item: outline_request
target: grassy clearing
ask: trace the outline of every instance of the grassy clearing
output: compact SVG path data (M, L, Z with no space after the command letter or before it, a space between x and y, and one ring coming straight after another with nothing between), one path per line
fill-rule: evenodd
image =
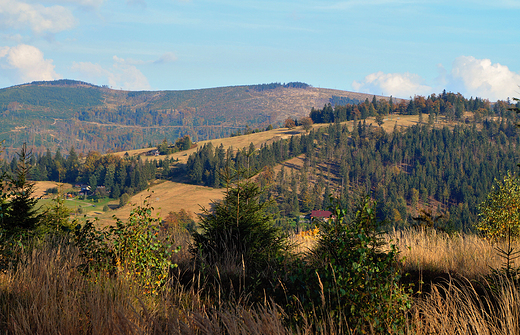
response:
M179 163L185 163L190 155L198 150L198 148L210 143L215 147L223 145L225 149L232 147L235 149L246 148L252 143L258 148L263 144L270 143L277 140L283 139L287 139L294 135L301 135L307 132L300 126L293 129L281 128L245 135L197 142L197 147L185 151L181 151L167 156L168 158L179 159ZM416 115L389 115L382 127L388 132L392 132L396 124L401 127L409 127L418 123L419 117ZM115 153L114 155L122 156L127 153L131 156L141 155L154 148L144 148ZM379 127L375 121L374 117L366 118L366 123L375 127ZM330 124L314 124L313 129L328 127ZM354 121L341 122L347 125L352 129ZM142 158L160 159L166 156L150 157L145 156ZM450 124L440 120L438 126Z
M118 200L114 200L109 198L103 198L96 201L89 199L84 200L80 198L75 198L71 199L66 199L64 202L64 206L71 211L71 217L76 218L86 219L93 220L98 217L111 217L111 211L105 212L103 209L105 205L115 208L118 206ZM49 207L55 205L52 198L39 199L37 206L40 207L40 212L42 212ZM81 207L81 213L79 210Z
M132 204L142 205L144 201L148 199L154 209L154 216L166 217L170 211L178 212L182 209L195 214L201 212L201 206L209 207L213 200L220 200L223 196L223 189L217 189L196 185L186 184L168 181L164 181L153 185L147 190L133 196L130 200L128 204L123 207L98 215L100 222L104 224L114 223L112 218L113 214L120 218L124 218L128 217L132 209Z
M51 181L36 181L35 184L35 189L33 195L36 199L41 197L46 198L52 198L52 195L50 195L46 194L46 190L52 188L57 188L62 190L62 193L68 191L72 189L72 185L67 183L62 183Z

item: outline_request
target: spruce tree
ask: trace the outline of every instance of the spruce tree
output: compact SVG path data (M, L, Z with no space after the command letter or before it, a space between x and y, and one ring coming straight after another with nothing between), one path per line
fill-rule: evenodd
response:
M229 261L239 268L245 267L247 277L259 275L269 264L286 246L285 240L274 225L273 219L266 211L270 203L266 202L260 203L258 199L262 192L258 185L254 183L244 170L233 171L228 166L223 176L225 180L226 189L223 201L214 203L211 211L203 208L204 214L200 216L200 230L193 233L194 244L191 251L194 255L198 256L200 261L207 266L221 266L225 261L229 266Z
M10 195L11 196L3 211L4 216L2 222L2 227L6 230L9 235L13 235L22 232L34 230L39 223L40 217L37 213L36 207L38 200L33 197L35 184L29 180L29 172L31 168L29 164L31 153L27 151L26 144L24 144L18 156L18 162L14 174L8 177L8 184L11 190Z

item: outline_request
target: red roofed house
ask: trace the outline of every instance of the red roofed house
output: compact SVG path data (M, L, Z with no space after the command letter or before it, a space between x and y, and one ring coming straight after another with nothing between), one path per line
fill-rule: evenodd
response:
M314 219L327 219L331 217L332 216L332 212L324 210L312 210L311 215L311 220Z

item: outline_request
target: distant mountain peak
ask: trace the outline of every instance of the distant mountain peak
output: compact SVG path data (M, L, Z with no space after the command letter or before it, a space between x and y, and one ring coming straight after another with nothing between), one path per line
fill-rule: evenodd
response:
M60 80L46 81L34 81L28 84L20 85L21 86L27 85L42 86L81 86L96 87L100 87L86 82L76 80L68 79L58 79Z

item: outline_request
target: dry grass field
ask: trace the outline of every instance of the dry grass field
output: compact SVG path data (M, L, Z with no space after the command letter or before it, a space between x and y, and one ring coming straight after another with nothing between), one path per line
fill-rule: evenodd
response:
M307 132L300 126L293 129L281 128L251 134L232 137L202 141L196 143L197 146L188 150L175 153L167 156L169 158L178 159L180 163L185 163L190 155L198 150L198 148L210 143L215 147L223 145L226 150L230 147L236 149L247 148L252 142L257 149L263 144L270 143L277 140L290 138L291 136L304 134ZM393 132L396 123L398 127L408 127L418 123L418 115L409 115L403 116L389 115L382 127L388 132ZM141 149L132 150L121 152L111 153L121 157L127 153L132 156L142 155L142 159L162 159L166 156L144 156L145 153L156 148L145 148ZM379 127L376 123L374 117L366 118L366 124L375 127ZM314 124L313 129L328 127L330 124ZM351 131L354 124L353 120L341 123L348 126ZM441 121L438 124L439 126L447 124Z
M401 264L403 272L423 272L427 277L427 274L449 274L455 277L475 280L489 274L491 269L498 269L502 267L504 261L497 252L496 247L506 248L502 243L493 243L476 235L459 233L451 235L434 230L416 229L392 230L383 237L387 245L395 244L400 251ZM315 245L317 231L312 230L291 235L291 241L298 246L297 251L304 252L310 250ZM516 250L520 250L520 240L515 240L511 246ZM513 261L512 267L520 267L520 258ZM423 279L427 281L428 277Z
M259 132L257 133L232 137L196 142L197 146L188 150L175 153L167 156L168 158L179 159L179 162L183 163L187 161L189 155L198 150L198 148L210 143L215 147L222 145L226 148L232 147L238 149L248 147L252 143L258 148L263 144L274 140L290 138L290 136L305 133L305 131L300 127L291 130L286 128L279 128L268 131ZM154 148L146 148L114 153L114 155L122 156L127 152L131 156L141 155ZM155 157L141 156L145 159L151 159L164 158L164 156ZM315 127L324 126L322 125L315 125Z
M451 235L433 230L421 230L412 229L401 231L392 231L385 238L390 243L395 243L401 252L403 268L404 272L420 270L425 272L449 274L470 279L477 279L489 273L491 268L498 269L503 265L503 259L498 255L496 247L506 248L502 243L493 243L475 235L458 233ZM512 247L520 251L520 241L514 241ZM520 258L513 262L514 267L520 267Z
M104 213L96 213L101 224L109 224L114 222L112 216L114 215L123 220L128 217L132 209L132 204L142 205L145 200L149 202L154 209L154 216L159 216L164 219L171 211L177 212L183 209L194 214L201 213L201 206L208 208L213 200L220 200L223 196L223 190L196 185L186 184L167 181L161 181L151 186L148 190L144 191L132 196L128 204L121 208Z
M46 190L52 188L60 188L63 190L71 189L72 185L71 184L55 182L51 181L38 181L36 182L35 183L35 187L33 195L35 198L39 198L44 196L46 194Z
M25 255L17 268L10 268L0 274L0 327L5 334L219 334L337 334L337 325L306 316L296 330L284 325L284 310L266 299L264 303L252 305L245 300L229 304L207 299L202 290L185 287L177 280L170 281L166 289L156 296L146 295L124 276L109 277L102 275L84 278L77 270L82 260L74 247L52 243L40 247ZM490 266L501 266L490 243L470 235L450 236L430 231L408 230L388 235L388 240L398 241L402 254L404 271L433 271L442 277L425 292L414 294L404 334L487 334L491 335L520 334L520 299L518 283L499 277L487 282L482 276L490 273ZM292 236L293 241L301 241L306 245L299 250L312 247L313 237ZM189 252L175 259L180 264L189 263ZM188 239L177 236L176 241L181 242L185 250ZM325 322L320 330L312 327L319 322ZM431 277L424 276L423 281L428 284ZM489 290L486 296L481 293L486 286Z

